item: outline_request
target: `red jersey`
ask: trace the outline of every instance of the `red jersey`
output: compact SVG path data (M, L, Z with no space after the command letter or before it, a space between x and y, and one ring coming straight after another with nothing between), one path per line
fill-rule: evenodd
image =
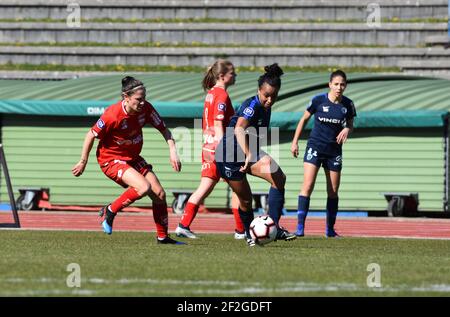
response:
M102 165L113 160L131 161L138 159L143 145L143 135L142 128L146 123L150 123L154 127L162 132L166 127L166 125L152 105L146 100L142 112L134 114L128 114L122 101L108 107L100 118L91 129L92 132L100 141L97 148L97 159L99 164Z
M215 141L214 121L223 121L223 132L224 132L234 114L234 110L232 106L231 101L226 90L220 87L214 87L209 90L205 99L203 117L202 125L203 131L203 157L214 157L215 151L218 141ZM207 156L205 152L210 152Z

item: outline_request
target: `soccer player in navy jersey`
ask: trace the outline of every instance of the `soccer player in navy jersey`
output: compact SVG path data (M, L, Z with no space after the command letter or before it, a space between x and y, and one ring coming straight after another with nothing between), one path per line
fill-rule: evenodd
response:
M334 237L338 236L334 228L338 209L338 191L341 177L342 161L342 146L346 141L349 135L353 130L353 119L357 115L353 101L343 95L347 85L346 74L341 70L336 70L330 76L329 91L313 97L298 124L292 141L291 150L294 157L299 156L298 141L303 130L309 119L314 115L314 125L307 142L304 157L304 178L302 188L298 200L298 223L296 236L304 236L305 222L309 209L310 199L315 183L318 171L322 165L325 172L327 184L327 200L326 237Z
M281 216L284 203L284 197L286 176L276 162L266 153L259 148L263 138L267 138L267 131L270 123L271 109L277 98L281 83L280 77L283 73L281 68L276 64L265 67L265 72L258 80L258 90L257 95L245 100L232 118L222 139L216 149L216 164L222 177L226 180L239 200L239 214L244 225L248 245L254 247L255 243L251 238L249 232L250 225L254 217L252 207L252 193L246 175L249 174L264 179L271 184L268 201L269 205L269 214L277 225L277 240L291 240L297 237L278 225Z

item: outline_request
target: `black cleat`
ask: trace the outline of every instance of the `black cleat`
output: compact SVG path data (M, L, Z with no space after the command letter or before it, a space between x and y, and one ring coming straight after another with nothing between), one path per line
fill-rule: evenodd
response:
M161 240L162 239L157 238L157 244L171 244L182 245L186 245L186 243L174 240L168 236L165 237L165 238Z
M326 232L325 236L328 238L340 238L341 236L333 229L327 229Z
M295 234L291 233L290 233L285 229L283 227L279 227L277 233L277 237L276 235L275 241L280 240L290 241L296 239L297 237Z

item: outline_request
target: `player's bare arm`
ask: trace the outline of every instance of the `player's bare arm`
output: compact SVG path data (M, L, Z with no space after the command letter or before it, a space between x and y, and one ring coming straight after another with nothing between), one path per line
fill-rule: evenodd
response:
M298 146L298 141L303 130L307 123L311 117L311 113L309 111L305 110L305 111L297 126L291 146L291 152L294 157L297 158L299 153Z
M88 132L85 137L82 150L81 157L79 161L72 169L72 174L76 177L78 177L83 174L84 171L88 161L89 154L92 148L95 138L94 133L93 135L92 131L88 131Z
M176 172L180 172L182 167L177 151L175 141L173 138L171 131L167 128L161 132L161 133L168 144L169 145L170 155L170 162L172 166L172 167Z
M249 149L248 142L245 131L249 125L249 121L246 119L242 117L240 117L237 122L236 124L235 131L235 135L238 143L241 148L245 154L246 156L245 163L240 169L241 172L247 172L250 166L249 165L252 159L252 154Z
M215 133L214 140L216 144L218 144L222 138L224 134L224 130L223 121L219 120L214 120L214 129Z

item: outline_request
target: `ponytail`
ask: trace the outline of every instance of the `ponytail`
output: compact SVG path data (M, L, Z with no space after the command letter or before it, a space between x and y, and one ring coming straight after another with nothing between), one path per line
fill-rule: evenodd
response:
M281 81L280 77L284 74L283 70L279 67L277 63L275 63L271 65L265 66L264 71L265 69L265 73L259 77L258 82L258 87L260 88L262 87L264 83L266 83L273 87L280 89L281 85Z
M215 63L208 67L208 68L206 72L202 81L202 86L205 91L207 91L213 87L215 85L220 74L226 74L230 69L233 65L230 61L222 59L217 59Z

